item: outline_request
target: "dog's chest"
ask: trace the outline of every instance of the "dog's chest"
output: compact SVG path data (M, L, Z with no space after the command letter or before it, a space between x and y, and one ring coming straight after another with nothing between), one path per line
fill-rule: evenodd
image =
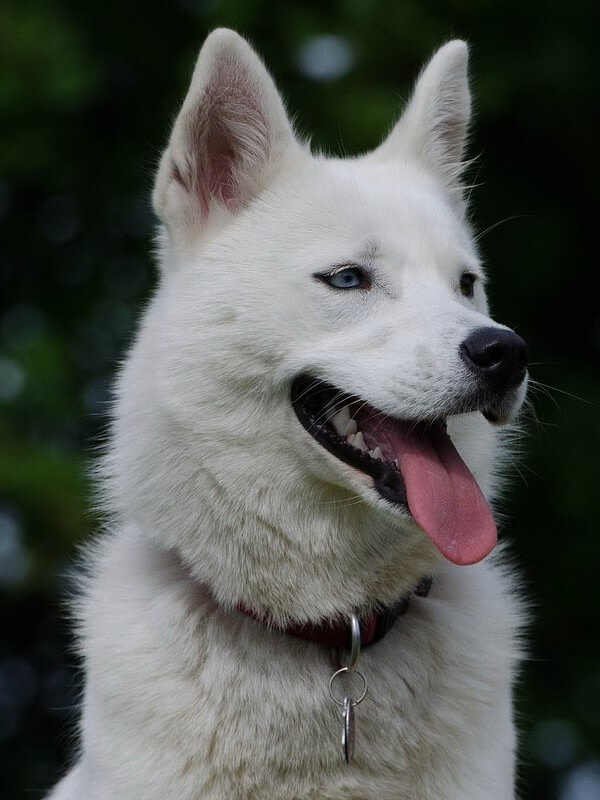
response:
M143 795L148 800L246 800L250 798L356 800L409 797L413 800L511 798L513 733L510 715L510 642L498 635L484 636L485 620L474 618L469 626L434 597L420 602L381 642L362 653L360 667L369 684L368 696L356 709L356 757L349 767L343 760L341 709L330 699L328 687L333 668L330 653L319 646L263 631L253 621L219 613L206 614L192 624L182 605L156 611L130 627L129 648L116 654L93 648L86 708L89 724L87 750L109 767L98 772L97 781L121 787L114 800L132 800ZM170 622L160 633L155 626L158 620ZM108 658L111 672L102 666Z

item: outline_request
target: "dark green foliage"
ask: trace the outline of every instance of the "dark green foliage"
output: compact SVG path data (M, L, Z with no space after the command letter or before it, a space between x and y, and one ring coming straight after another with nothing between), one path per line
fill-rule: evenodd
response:
M0 9L0 223L0 588L2 624L0 638L0 783L3 798L37 798L56 777L71 749L71 716L80 683L61 604L77 544L94 533L100 521L92 514L87 469L105 428L108 387L154 279L150 253L153 221L147 201L158 156L185 90L201 39L215 25L229 25L250 37L277 78L301 132L312 133L314 145L335 153L356 153L375 145L393 120L421 63L444 40L458 35L471 41L477 115L472 154L483 153L472 170L474 217L492 282L492 301L497 318L515 327L532 347L535 417L530 416L515 472L505 526L534 604L530 656L519 691L522 796L528 800L589 800L600 795L600 659L598 643L600 520L597 456L600 449L598 358L600 339L595 259L597 172L598 5L585 0L528 3L454 0L444 4L399 0L275 3L264 0L183 0L139 4L105 0L5 0ZM299 66L301 49L327 33L342 47L339 77L310 78Z

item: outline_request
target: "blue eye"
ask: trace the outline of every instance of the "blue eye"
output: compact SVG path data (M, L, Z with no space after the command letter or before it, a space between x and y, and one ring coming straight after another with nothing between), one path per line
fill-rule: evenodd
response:
M348 267L339 268L331 272L318 274L316 277L334 288L343 290L350 289L370 288L370 282L368 276L362 268L352 266Z

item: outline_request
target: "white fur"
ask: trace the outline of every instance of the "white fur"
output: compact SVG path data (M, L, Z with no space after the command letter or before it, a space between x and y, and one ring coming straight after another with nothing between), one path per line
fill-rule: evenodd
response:
M54 800L237 800L246 798L344 800L507 800L514 797L514 736L511 701L520 613L510 578L495 557L470 568L448 565L410 517L375 494L370 478L327 453L300 425L289 402L290 380L301 371L316 375L398 417L416 419L442 412L469 384L457 347L470 330L490 322L481 279L473 301L460 296L457 283L464 268L482 275L458 180L470 106L464 42L451 42L439 50L422 75L405 114L380 149L359 159L340 160L313 156L295 139L273 81L246 42L229 30L208 37L158 173L153 202L162 222L160 283L118 380L112 435L101 477L111 529L94 548L79 611L81 649L87 670L78 764L49 796ZM279 623L320 619L393 602L426 574L436 575L431 595L415 603L384 640L361 654L361 668L369 682L369 696L357 710L356 760L350 767L341 761L341 715L326 693L333 662L325 648L270 630L233 610L241 602ZM499 433L477 412L449 418L449 433L490 501L498 484ZM313 278L314 272L347 263L367 264L377 276L371 292L335 292ZM513 397L512 412L523 402L524 385Z

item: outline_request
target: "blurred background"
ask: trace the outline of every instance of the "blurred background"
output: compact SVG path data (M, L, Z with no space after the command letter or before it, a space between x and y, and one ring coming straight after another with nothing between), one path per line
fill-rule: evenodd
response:
M312 132L314 144L335 154L356 153L376 145L396 116L421 63L445 40L456 35L470 40L477 115L471 153L482 155L474 169L473 217L492 279L491 298L496 318L515 327L531 346L535 415L530 415L515 464L505 527L534 607L530 656L518 687L521 792L524 800L593 800L600 797L600 581L599 382L600 318L597 289L596 217L592 212L597 197L598 3L449 0L445 4L413 0L341 0L337 2L269 2L265 0L173 0L141 4L112 0L3 0L0 10L0 226L0 787L3 798L39 798L59 775L73 746L76 701L82 683L65 614L66 573L83 541L96 533L99 522L91 510L88 470L106 423L108 387L155 280L151 253L154 222L148 201L156 162L186 89L199 45L210 28L226 24L249 36L271 67L302 132Z

